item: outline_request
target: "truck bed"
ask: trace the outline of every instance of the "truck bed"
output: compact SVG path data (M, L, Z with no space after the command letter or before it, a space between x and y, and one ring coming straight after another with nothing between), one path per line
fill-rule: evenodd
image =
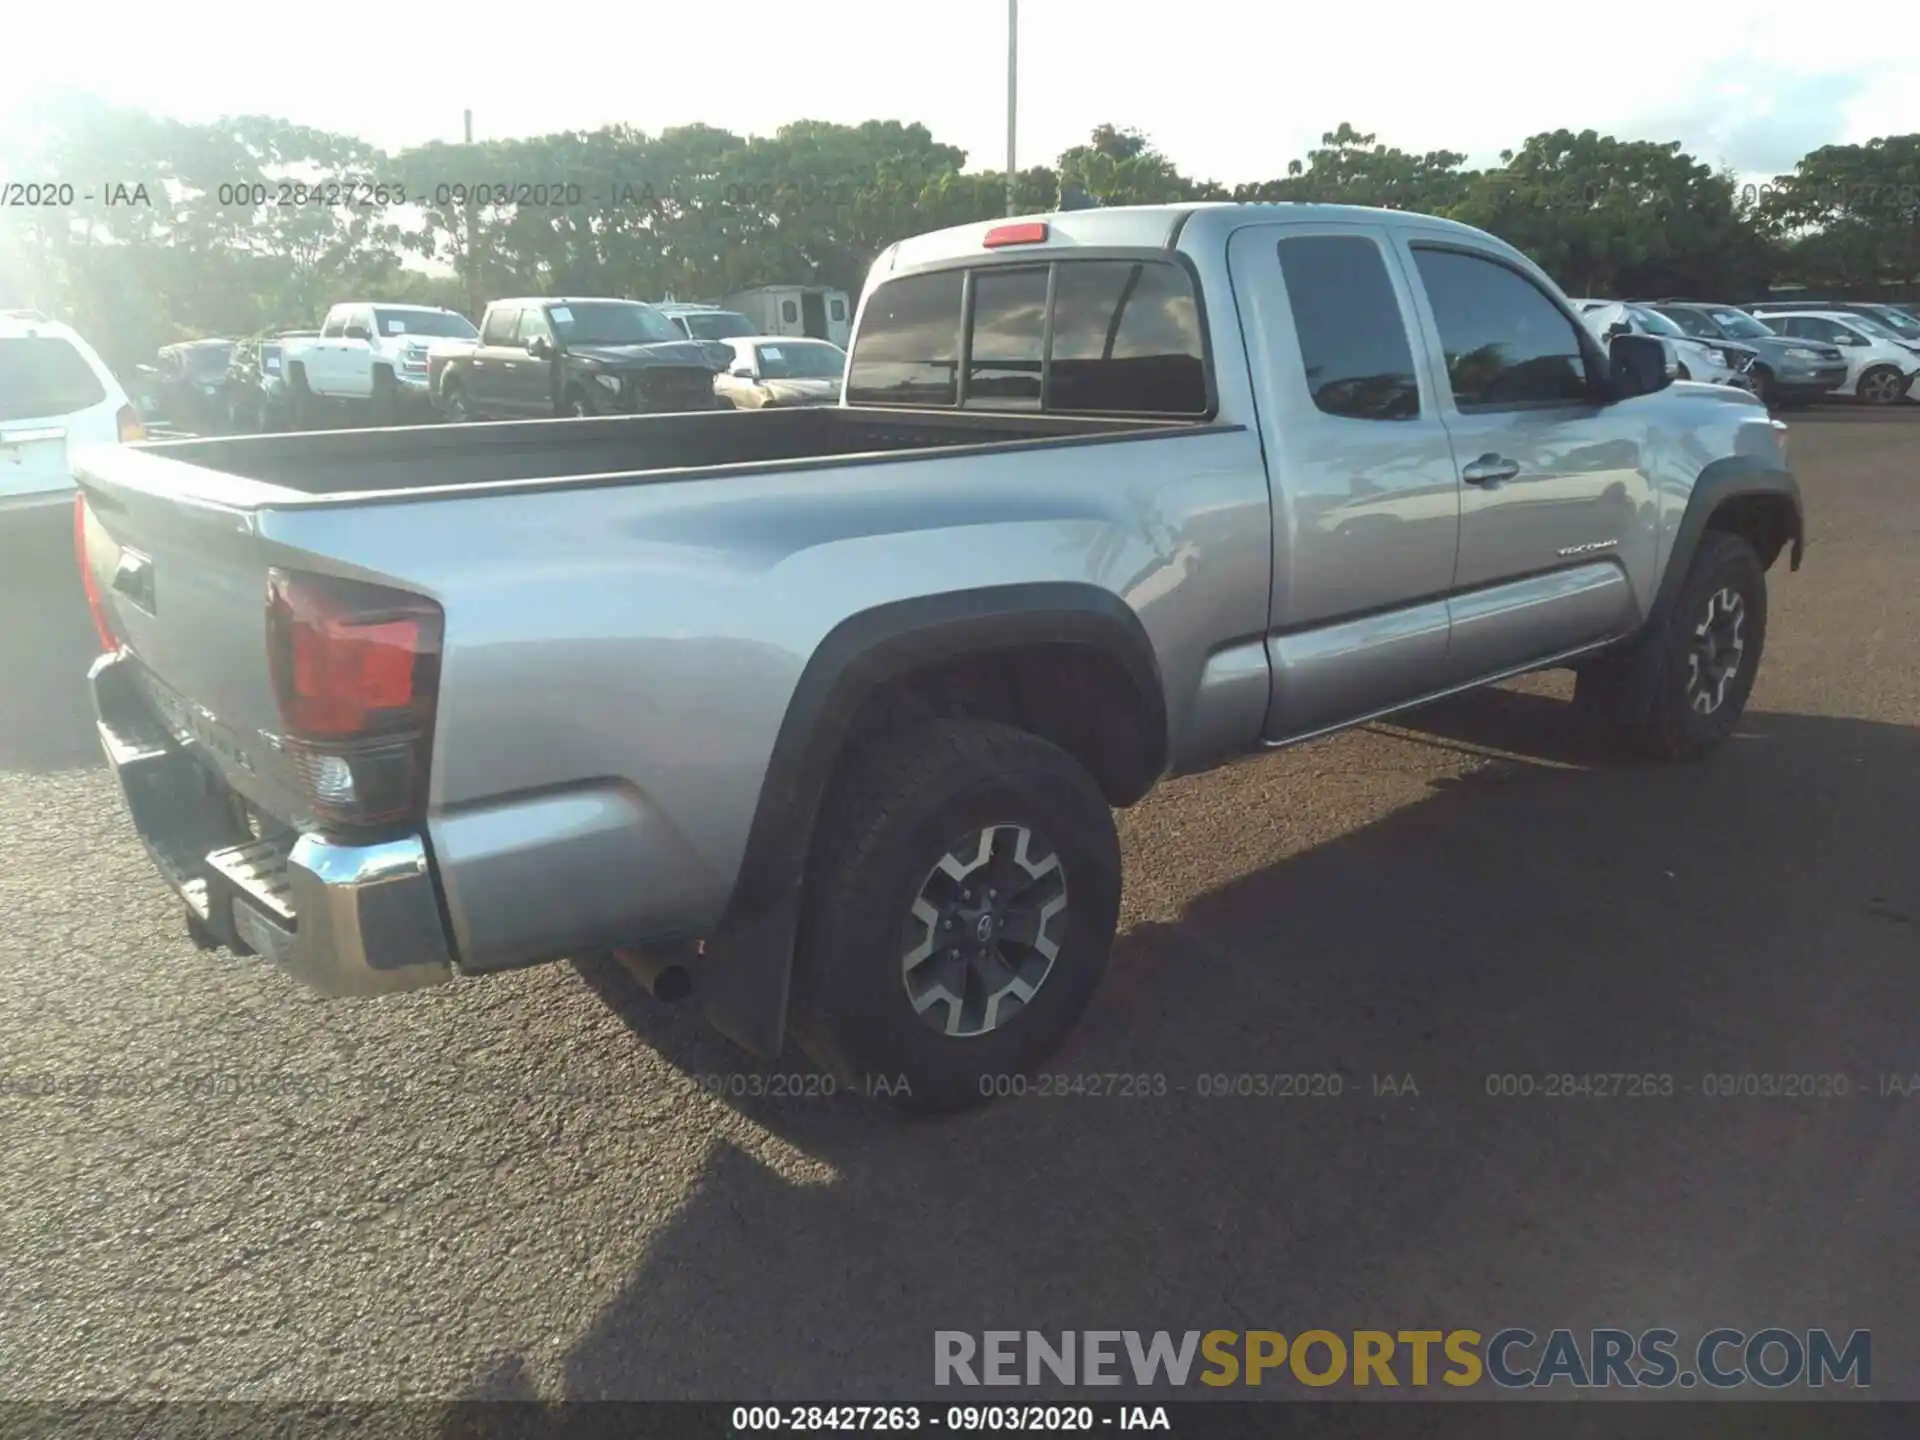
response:
M422 492L481 486L535 486L559 482L632 483L649 479L684 480L690 471L738 472L738 467L861 457L897 458L900 452L934 449L983 451L1047 441L1110 438L1193 426L1188 422L858 407L816 406L773 410L417 426L159 442L97 457L97 473L150 488L163 483L148 456L249 482L238 487L207 483L205 475L185 488L239 506L350 496L359 503L383 495L418 499Z

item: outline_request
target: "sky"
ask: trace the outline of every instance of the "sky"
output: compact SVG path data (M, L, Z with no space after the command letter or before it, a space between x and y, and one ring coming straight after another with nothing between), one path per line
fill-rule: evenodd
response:
M1482 165L1538 130L1593 128L1631 139L1679 140L1700 159L1750 178L1786 171L1810 148L1920 130L1920 24L1901 6L1865 30L1854 21L1821 30L1818 8L1756 0L1726 6L1623 0L1607 5L1388 3L1374 7L1212 0L1135 7L1090 0L1026 0L1020 5L1017 158L1022 166L1047 163L1102 121L1141 130L1188 175L1230 183L1276 177L1343 120L1405 150L1456 149ZM36 95L68 86L190 121L254 112L359 135L386 149L460 137L463 109L474 110L476 139L625 123L650 131L698 121L753 135L798 119L917 121L969 154L969 168L1000 168L1006 151L1006 0L951 0L932 6L857 0L670 5L656 1L552 10L336 1L323 7L202 0L190 12L149 10L107 45L94 10L17 4L7 18L8 102L30 107Z

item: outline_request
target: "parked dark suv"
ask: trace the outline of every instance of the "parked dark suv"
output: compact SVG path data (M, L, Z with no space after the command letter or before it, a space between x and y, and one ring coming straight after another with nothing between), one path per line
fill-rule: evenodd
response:
M164 418L174 427L199 432L216 432L225 424L224 379L236 342L230 339L204 339L168 345L159 350L157 360L157 404Z
M285 379L281 340L316 335L312 330L294 330L256 337L236 345L225 378L225 429L234 434L263 433L289 428L292 416L291 396Z
M1672 320L1691 336L1712 341L1732 341L1759 353L1751 369L1755 392L1770 408L1807 403L1828 393L1846 382L1850 368L1844 355L1833 345L1782 336L1751 315L1732 306L1701 302L1662 300L1649 307Z

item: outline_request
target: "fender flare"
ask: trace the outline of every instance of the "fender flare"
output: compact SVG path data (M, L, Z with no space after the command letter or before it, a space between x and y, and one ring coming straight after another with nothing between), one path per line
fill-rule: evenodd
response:
M1804 508L1797 480L1789 470L1754 456L1738 455L1718 458L1705 467L1697 479L1676 531L1649 614L1633 641L1608 657L1621 666L1612 707L1616 720L1635 724L1649 713L1658 670L1657 639L1665 630L1702 538L1713 516L1727 500L1754 494L1787 498L1791 517L1786 543L1790 569L1799 570L1805 550Z
M698 963L699 988L708 1021L734 1041L764 1057L778 1056L784 1040L805 869L814 825L846 740L863 705L883 686L925 665L1042 642L1095 645L1120 664L1139 696L1147 722L1143 794L1166 768L1168 752L1166 701L1155 652L1136 614L1117 596L1090 583L1042 582L947 592L877 606L841 621L817 646L792 693L769 763L732 896Z
M1671 611L1701 539L1713 514L1729 499L1747 495L1781 496L1790 502L1791 521L1788 539L1790 570L1799 570L1805 550L1804 506L1797 480L1788 469L1769 465L1759 457L1738 455L1723 457L1708 464L1698 476L1676 531L1648 619L1649 630L1663 623Z

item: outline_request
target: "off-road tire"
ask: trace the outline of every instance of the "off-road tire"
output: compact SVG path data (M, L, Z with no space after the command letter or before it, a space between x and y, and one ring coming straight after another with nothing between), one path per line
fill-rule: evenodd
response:
M1737 728L1757 675L1764 648L1767 620L1765 575L1758 556L1746 540L1726 531L1705 531L1672 608L1658 630L1641 640L1639 649L1605 657L1580 670L1575 700L1612 724L1630 746L1650 759L1675 760L1699 758L1725 742ZM1738 664L1715 689L1712 666L1700 651L1711 631L1725 630L1729 613L1728 596L1738 597ZM1643 714L1629 719L1620 714L1621 690L1641 662L1651 666L1648 703ZM1711 701L1710 711L1698 706Z
M1112 812L1095 781L1071 755L1036 736L998 723L942 721L913 726L862 745L833 785L811 843L796 967L792 1027L804 1050L844 1084L908 1110L956 1110L1005 1093L1049 1056L1086 1009L1105 968L1118 918L1122 862ZM1028 831L1031 863L1057 856L1065 903L1044 925L1057 951L1024 1005L995 1026L991 1001L984 1032L955 1035L942 1029L963 1025L963 1005L935 999L922 1014L909 990L910 974L925 990L928 982L906 963L917 935L933 940L939 927L915 917L915 903L949 881L931 872L962 839L992 830L998 855L1008 832ZM944 966L949 951L940 950L930 963Z

